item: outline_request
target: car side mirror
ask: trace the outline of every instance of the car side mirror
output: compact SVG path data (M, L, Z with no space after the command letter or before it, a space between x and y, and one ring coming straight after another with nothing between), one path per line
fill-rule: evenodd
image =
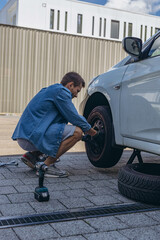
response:
M122 44L124 49L129 55L133 56L140 57L142 52L142 40L138 38L132 37L127 37L122 40Z

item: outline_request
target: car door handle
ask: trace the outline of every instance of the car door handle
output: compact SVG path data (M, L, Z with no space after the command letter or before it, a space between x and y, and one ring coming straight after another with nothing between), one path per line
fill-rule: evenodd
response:
M116 90L119 90L121 86L119 83L117 86L116 84L113 88Z

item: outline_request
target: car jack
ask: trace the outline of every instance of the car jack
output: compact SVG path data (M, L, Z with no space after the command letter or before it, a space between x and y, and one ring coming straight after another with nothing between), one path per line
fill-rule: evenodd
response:
M130 157L128 162L126 163L128 164L132 164L135 158L136 156L137 158L139 162L139 163L143 163L142 156L141 155L141 151L137 149L134 149L132 154L131 157Z

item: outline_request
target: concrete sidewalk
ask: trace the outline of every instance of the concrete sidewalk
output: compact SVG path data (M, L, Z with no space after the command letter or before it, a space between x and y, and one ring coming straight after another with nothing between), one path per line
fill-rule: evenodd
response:
M61 157L61 161L56 166L69 171L70 175L68 178L58 179L46 178L44 184L49 190L50 194L50 201L41 203L36 201L33 193L35 188L38 184L38 179L33 170L31 170L20 161L20 157L16 156L8 157L0 157L1 162L7 162L14 159L20 162L18 167L13 166L3 167L0 168L0 217L17 216L22 216L32 214L41 213L79 210L102 206L116 206L120 204L130 204L135 202L124 197L119 193L117 185L117 178L119 169L126 163L132 151L125 151L120 162L116 166L109 169L97 169L91 165L85 153L67 153ZM67 221L38 225L17 227L4 229L0 229L0 240L6 240L10 239L15 240L28 240L32 239L37 240L49 240L53 239L60 240L114 240L125 240L129 239L148 240L159 240L160 236L160 211L152 211L150 212L136 213L94 218L88 218L81 220L71 221ZM143 158L145 162L160 162L159 157L149 154L143 154Z

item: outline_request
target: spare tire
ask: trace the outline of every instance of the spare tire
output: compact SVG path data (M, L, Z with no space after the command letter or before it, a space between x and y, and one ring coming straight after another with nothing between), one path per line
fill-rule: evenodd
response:
M138 163L136 164L128 164L121 168L119 172L118 179L118 188L121 194L131 199L142 202L152 204L160 204L160 164L152 163Z

